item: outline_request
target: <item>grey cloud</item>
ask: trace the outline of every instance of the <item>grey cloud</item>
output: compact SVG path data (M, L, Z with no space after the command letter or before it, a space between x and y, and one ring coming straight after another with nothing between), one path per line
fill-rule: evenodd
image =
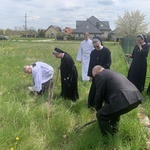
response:
M115 3L113 0L99 0L98 3L102 5L111 5Z
M82 8L84 8L84 6L75 6L67 7L63 6L59 8L56 10L63 11L74 11L78 10Z
M11 0L13 1L20 2L20 1L25 2L29 2L33 0Z

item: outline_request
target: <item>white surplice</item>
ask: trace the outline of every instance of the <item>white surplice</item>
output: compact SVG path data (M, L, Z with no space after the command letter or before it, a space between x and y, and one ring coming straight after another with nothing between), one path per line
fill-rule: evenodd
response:
M83 62L82 63L82 80L84 81L88 81L89 79L89 77L87 76L89 64L91 51L94 49L92 42L89 38L88 40L85 40L81 42L78 52L76 60L79 61Z

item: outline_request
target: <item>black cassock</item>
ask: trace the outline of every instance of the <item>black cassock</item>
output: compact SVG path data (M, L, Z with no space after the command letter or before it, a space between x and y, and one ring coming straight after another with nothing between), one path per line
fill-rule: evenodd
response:
M111 53L109 49L105 47L104 46L101 50L97 50L95 49L91 52L90 59L89 67L88 71L88 75L89 77L93 77L92 73L92 69L97 65L100 65L106 69L109 69L111 64ZM95 83L93 78L92 81L92 82L88 98L88 107L92 107L94 105L94 101L96 89Z
M147 69L147 58L146 58L148 55L149 50L149 46L148 44L144 44L143 46L142 44L142 48L141 52L138 46L139 45L136 45L133 51L132 56L133 59L129 70L127 78L137 87L140 92L142 92L144 89L146 75Z
M76 67L72 58L69 54L65 53L64 54L63 58L61 58L61 63L60 67L61 75L61 88L62 86L61 96L66 99L71 99L73 101L77 101L75 100L79 98L78 91L78 87L77 83L78 79L78 75Z

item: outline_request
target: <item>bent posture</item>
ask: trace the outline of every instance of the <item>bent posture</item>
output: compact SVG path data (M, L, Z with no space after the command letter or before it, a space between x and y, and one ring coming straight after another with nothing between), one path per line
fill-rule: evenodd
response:
M24 72L30 74L32 74L33 78L34 90L36 96L40 94L44 94L46 91L47 93L50 86L51 81L53 76L54 71L52 67L49 65L43 62L36 62L36 63L29 65L24 66L23 69Z
M78 75L76 67L72 58L69 54L63 51L58 48L55 48L53 54L56 58L60 58L61 60L60 70L61 74L61 96L65 99L71 99L73 101L77 101L75 100L79 98L78 91L78 87L77 83L78 79Z
M120 116L126 113L127 113L138 106L141 102L142 101L142 97L138 89L123 75L114 71L107 69L105 69L101 66L95 66L92 72L95 79L96 88L96 92L94 101L95 103L95 107L97 111L97 114L96 114L99 125L100 128L103 135L109 134L113 135L114 133L118 131L118 125L120 118Z

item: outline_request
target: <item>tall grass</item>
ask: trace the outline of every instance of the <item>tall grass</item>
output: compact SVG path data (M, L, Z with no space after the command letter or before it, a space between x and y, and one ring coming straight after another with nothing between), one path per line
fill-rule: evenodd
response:
M51 42L47 43L33 42L21 42L1 41L0 54L1 52L0 63L0 70L1 74L0 79L0 141L0 150L7 150L11 149L18 150L145 150L145 143L146 135L143 127L141 126L137 117L137 110L134 110L126 115L122 116L119 128L119 133L112 137L105 138L102 136L97 122L86 127L78 133L75 132L75 128L89 121L96 119L95 115L95 111L87 108L87 98L90 86L90 83L81 81L81 64L75 61L79 75L79 80L78 80L80 99L76 102L67 101L59 97L60 89L60 78L59 78L54 95L53 104L51 107L46 103L48 100L46 96L39 97L35 97L27 91L27 87L33 83L30 75L27 75L22 72L22 66L37 61L42 61L48 63L56 70L60 63L60 61L52 56L52 52L55 47L58 47L69 53L73 58L75 60L77 52L79 46L79 42ZM124 59L124 55L119 45L112 43L104 43L111 50L112 58L112 64L111 68L126 75L127 73L127 68Z

